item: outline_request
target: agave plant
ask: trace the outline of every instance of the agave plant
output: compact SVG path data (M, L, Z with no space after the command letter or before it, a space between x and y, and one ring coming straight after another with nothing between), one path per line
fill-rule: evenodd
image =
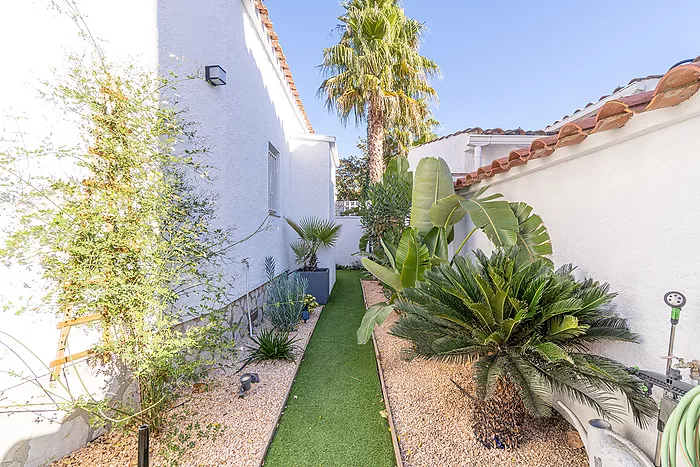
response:
M613 394L623 395L637 423L643 427L656 412L656 404L641 391L641 381L629 373L623 365L608 358L588 353L590 344L603 340L635 342L638 337L628 329L627 321L605 308L615 295L609 292L608 285L591 280L576 281L570 264L554 272L543 259L528 260L519 247L498 249L489 257L478 251L476 264L462 257L455 258L452 264L444 264L425 272L424 281L402 291L403 298L396 305L402 312L391 330L393 334L412 343L411 352L414 357L473 363L474 377L480 398L491 401L511 397L514 390L529 414L535 417L549 417L552 411L551 399L552 393L561 393L594 408L602 417L619 420L625 410L614 402ZM501 426L517 424L517 420L509 422L509 411L496 411L488 415L504 422ZM475 433L490 433L476 422ZM495 433L502 440L509 434ZM516 432L518 427L511 426L509 431Z
M318 253L321 248L328 248L333 247L338 238L341 226L331 221L313 217L306 217L297 223L285 217L285 220L299 236L300 239L290 245L296 257L297 263L301 266L304 271L314 271L318 269Z
M270 330L262 330L257 337L251 337L252 344L245 347L249 353L248 362L256 363L271 360L295 361L294 351L297 347L298 339L291 337L288 332L282 332L269 329Z

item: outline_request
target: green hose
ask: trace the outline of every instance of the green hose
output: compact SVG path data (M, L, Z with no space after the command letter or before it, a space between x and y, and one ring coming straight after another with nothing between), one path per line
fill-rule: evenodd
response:
M700 386L697 386L687 393L681 400L669 418L665 426L662 439L661 452L662 467L676 467L677 454L677 446L681 445L680 453L686 464L691 467L700 467Z

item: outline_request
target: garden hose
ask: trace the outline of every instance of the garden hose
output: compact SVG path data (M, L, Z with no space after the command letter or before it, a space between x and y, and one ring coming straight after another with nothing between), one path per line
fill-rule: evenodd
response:
M680 446L680 454L688 467L700 467L700 386L696 386L683 397L669 418L664 429L661 447L661 457L662 467L676 467L676 462L678 458L678 446Z

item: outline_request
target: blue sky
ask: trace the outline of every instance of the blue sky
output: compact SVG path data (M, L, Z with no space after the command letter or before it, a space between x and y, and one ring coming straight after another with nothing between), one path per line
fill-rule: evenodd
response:
M442 124L438 134L446 134L469 127L539 129L610 92L635 77L665 73L669 67L678 61L700 55L700 35L696 24L700 13L700 0L640 0L636 1L604 0L584 2L538 1L503 1L475 2L460 0L404 0L403 4L408 15L425 23L430 31L423 40L422 53L436 61L442 70L444 76L433 84L441 100L434 113ZM351 124L344 128L335 115L328 113L316 92L322 79L316 67L321 61L323 48L337 42L337 34L332 32L342 8L337 0L265 0L310 120L316 132L336 136L341 157L359 153L354 143L366 131Z

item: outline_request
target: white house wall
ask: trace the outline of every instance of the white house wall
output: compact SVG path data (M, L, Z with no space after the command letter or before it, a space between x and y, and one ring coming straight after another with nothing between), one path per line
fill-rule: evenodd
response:
M700 184L700 96L674 107L638 114L623 128L589 136L582 144L559 149L550 157L534 160L489 179L491 193L502 192L508 200L528 202L544 220L552 240L555 265L574 263L578 276L609 282L618 296L613 302L618 313L628 318L632 329L641 336L641 344L601 345L595 350L629 365L664 372L668 341L670 309L661 301L665 292L677 289L687 296L688 304L683 310L676 337L675 354L690 360L700 358L700 282L698 274L698 261L700 249ZM629 423L615 428L633 440L649 455L653 454L655 439L655 424L644 432ZM489 241L480 233L471 238L466 248L490 250ZM596 417L594 411L577 405L575 410L583 421ZM471 227L464 220L454 241L459 244ZM473 191L482 187L484 183L470 187Z
M354 216L338 216L335 221L342 226L341 234L336 247L336 260L337 264L347 266L353 266L358 264L362 258L353 255L359 251L359 241L364 233L360 221L360 217Z
M268 51L266 36L259 35L261 24L249 0L223 1L205 0L194 3L188 0L160 0L158 17L160 66L162 71L177 70L180 75L204 70L205 65L221 65L227 72L227 85L214 87L202 81L190 81L181 86L179 92L183 106L189 109L189 119L199 122L211 151L211 164L217 168L213 176L218 180L211 186L219 197L218 221L225 227L236 226L234 238L242 238L255 231L268 215L268 147L270 143L279 151L281 215L285 215L289 209L288 175L290 171L289 133L305 132L304 127L288 95L287 85L278 74L278 65ZM269 217L266 230L234 249L231 267L228 272L233 287L232 296L245 294L245 266L241 261L247 258L250 264L249 289L265 282L264 259L268 255L275 258L278 270L290 268L288 246L284 239L285 224L282 217Z
M469 134L465 133L463 134L436 141L416 147L410 150L408 157L411 170L415 170L420 160L425 157L442 157L447 163L450 169L453 174L464 174L468 172L468 161L465 153L469 140Z
M534 140L538 136L529 136L497 135L493 136L464 133L416 147L409 152L408 158L411 169L415 170L420 159L427 157L442 157L447 163L453 176L460 176L478 169L475 163L474 144L483 144L491 138L499 138L503 140L516 140L511 144L505 143L482 145L481 166L489 164L495 159L507 156L510 151L520 148Z
M208 163L216 167L210 188L218 197L218 225L235 229L234 238L242 238L254 231L268 215L268 143L272 143L281 155L280 184L281 215L319 214L327 218L333 214L333 189L334 171L327 143L318 143L320 153L307 160L290 151L290 135L307 131L251 0L207 0L195 2L183 0L123 0L119 2L80 0L76 2L110 61L129 61L167 73L170 69L181 74L204 73L204 65L221 65L227 72L227 85L214 88L201 79L181 84L178 94L183 107L189 109L188 119L199 123L198 131L211 149ZM55 81L65 69L67 51L81 52L86 49L73 22L41 1L8 3L0 17L0 42L10 46L3 48L4 63L0 77L0 127L4 136L21 128L29 144L35 141L30 135L43 136L53 131L61 142L72 143L75 133L38 97L36 90L40 80ZM0 467L37 466L75 450L97 435L81 418L63 419L64 414L58 414L63 423L33 423L34 414L0 416ZM249 291L264 283L263 259L273 255L280 270L290 268L289 233L282 217L270 217L264 231L233 251L227 277L232 287L230 294L233 298L246 294L243 259L250 259ZM1 329L23 340L46 363L54 358L58 341L57 318L50 313L30 313L19 316L0 310ZM0 269L0 299L16 298L36 278L17 269ZM71 333L69 350L78 351L89 347L96 337L77 331ZM32 395L26 383L4 394L17 399ZM303 160L295 174L307 173L302 183L290 183L294 158ZM0 367L16 369L17 364L7 352L0 352ZM0 379L0 392L15 383L3 375ZM332 252L321 258L327 266L334 265ZM6 115L27 117L18 126ZM59 164L47 170L71 170ZM302 202L313 202L309 210L302 209ZM89 384L95 386L101 382L95 378Z
M289 173L289 195L286 202L287 210L285 215L293 220L297 221L306 217L316 217L326 220L335 221L334 201L334 189L335 171L337 167L337 161L333 154L332 147L336 143L328 141L326 137L321 137L314 135L296 135L291 138L290 147L291 155ZM329 268L329 285L331 290L335 282L336 248L328 250L322 250L319 255L319 266L323 268ZM291 228L287 227L287 245L298 238ZM291 266L296 267L293 255L288 248L290 262Z

